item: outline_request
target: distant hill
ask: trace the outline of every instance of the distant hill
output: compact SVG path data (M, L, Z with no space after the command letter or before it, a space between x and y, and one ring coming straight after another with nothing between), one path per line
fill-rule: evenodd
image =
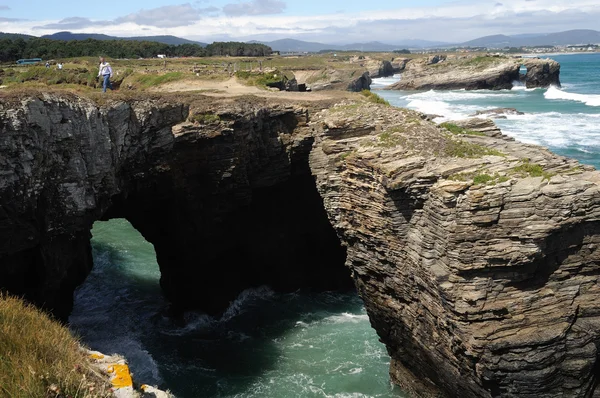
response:
M35 36L26 35L24 34L8 33L0 32L0 39L16 39L21 38L26 40Z
M547 45L552 46L581 45L590 44L600 44L600 32L593 30L572 30L562 32L547 34L531 34L510 36L502 35L495 35L483 37L460 44L459 46L468 47L477 47L500 48L506 47L541 46Z
M157 42L170 45L191 44L195 44L203 46L203 47L207 45L206 43L198 42L169 35L157 36L120 37L112 36L101 34L76 33L66 32L58 32L51 35L44 35L42 38L67 41L92 39L99 40L116 40L139 41L146 41Z
M447 43L427 41L425 40L406 40L398 44L388 44L375 41L363 43L343 44L328 44L316 42L310 42L293 39L281 39L273 41L252 41L249 43L260 43L270 46L274 51L287 52L317 52L326 50L341 51L390 51L411 48L420 48L437 46L442 45L448 45Z

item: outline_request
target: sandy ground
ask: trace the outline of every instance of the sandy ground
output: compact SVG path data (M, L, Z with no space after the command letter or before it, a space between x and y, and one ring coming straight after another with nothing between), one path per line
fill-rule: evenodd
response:
M221 97L232 97L244 95L253 95L262 97L309 101L318 101L344 97L345 93L333 91L305 92L288 92L276 90L267 90L252 86L247 86L239 83L235 77L225 81L196 80L180 81L165 84L152 90L159 92L175 92L200 91L202 95Z

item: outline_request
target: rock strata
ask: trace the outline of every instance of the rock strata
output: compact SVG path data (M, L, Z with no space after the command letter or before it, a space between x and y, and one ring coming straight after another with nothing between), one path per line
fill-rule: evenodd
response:
M482 89L498 90L503 89L511 89L515 82L523 82L529 88L537 87L560 86L559 76L560 66L557 62L549 59L527 58L514 58L502 56L440 56L436 55L431 57L412 60L405 67L400 81L392 85L388 89L409 90L422 90L439 89L443 90L456 89L465 89L469 90ZM522 66L527 67L527 72L522 76L520 72Z
M370 108L348 114L342 105L315 116L314 123L319 138L309 160L331 221L347 249L347 260L373 325L392 357L391 378L417 397L590 397L596 386L600 315L598 280L600 273L600 172L535 146L522 144L491 131L493 123L483 120L466 123L476 133L478 124L483 134L454 135L430 124L411 111Z

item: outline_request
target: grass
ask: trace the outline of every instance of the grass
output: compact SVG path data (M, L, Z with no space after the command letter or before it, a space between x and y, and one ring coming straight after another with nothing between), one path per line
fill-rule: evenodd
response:
M188 119L190 122L202 124L213 124L218 123L222 120L221 119L218 115L211 113L208 113L204 114L195 114L191 115Z
M444 128L453 134L458 134L456 135L462 134L480 136L485 136L485 134L480 132L469 130L466 129L455 124L447 122L445 122L440 124L440 126Z
M499 62L502 58L483 55L481 56L477 56L470 59L466 61L463 65L468 66L470 66L480 68L486 68L494 64Z
M269 72L258 72L238 71L235 76L240 80L244 81L246 85L251 85L266 88L270 84L278 83L284 80L285 75L281 72L277 71Z
M386 106L390 106L390 103L375 93L365 89L360 92L360 94L367 98L367 100L373 103L380 104L382 104Z
M132 76L134 82L140 85L141 87L146 88L152 87L171 82L175 81L182 80L185 76L183 72L170 72L163 74L139 74Z
M503 153L494 149L488 148L481 145L470 143L463 140L457 139L449 139L446 143L444 150L445 155L450 157L471 158L477 158L488 155L505 157L506 155Z
M502 176L497 173L491 175L482 171L479 171L474 173L462 173L454 174L448 177L449 180L460 181L467 181L472 180L474 185L494 185L505 182L511 179L507 176Z
M522 161L520 165L513 168L512 172L522 177L542 177L543 180L550 180L556 173L550 173L544 170L542 166L538 164L534 163L530 163L528 159Z
M89 360L81 349L79 343L67 329L34 307L26 304L21 300L0 293L0 396L11 398L40 397L44 398L73 397L97 398L111 396L108 385L91 370Z
M32 82L40 83L48 85L56 85L73 84L91 87L95 87L98 82L97 73L85 67L73 68L58 70L54 67L50 68L46 68L43 66L34 66L26 69L16 70L12 70L7 73L3 79L5 84L20 84Z

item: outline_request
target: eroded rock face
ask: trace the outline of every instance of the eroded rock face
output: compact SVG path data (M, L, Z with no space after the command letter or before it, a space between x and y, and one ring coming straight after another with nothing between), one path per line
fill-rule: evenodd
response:
M457 89L465 89L469 90L482 89L498 90L503 89L511 89L515 82L523 81L528 88L541 87L547 87L553 85L560 87L559 75L561 66L555 61L549 59L527 58L514 58L502 56L447 56L443 55L413 60L406 64L400 81L390 86L389 89L408 90L423 90L438 89L442 90ZM521 65L528 69L524 77L520 74Z
M304 286L320 289L347 287L351 282L343 265L345 253L328 221L306 163L313 139L306 130L307 110L299 107L267 106L258 100L231 102L221 107L216 100L196 100L190 117L190 105L180 101L146 100L110 103L100 108L89 100L48 95L20 100L4 101L0 107L0 286L16 294L22 294L62 318L68 317L72 303L72 292L91 270L90 227L95 220L117 217L127 218L155 247L162 274L161 285L168 298L179 308L195 307L211 312L223 310L240 291L251 286L266 284L282 290L295 290Z
M523 144L499 135L485 122L469 123L471 130L480 125L485 134L456 136L423 120L415 112L374 108L355 111L351 115L341 106L317 115L314 126L322 130L309 160L330 219L348 251L348 262L373 324L392 357L391 379L418 397L521 397L590 396L596 385L597 348L600 341L600 290L597 283L600 272L600 172L537 147Z

